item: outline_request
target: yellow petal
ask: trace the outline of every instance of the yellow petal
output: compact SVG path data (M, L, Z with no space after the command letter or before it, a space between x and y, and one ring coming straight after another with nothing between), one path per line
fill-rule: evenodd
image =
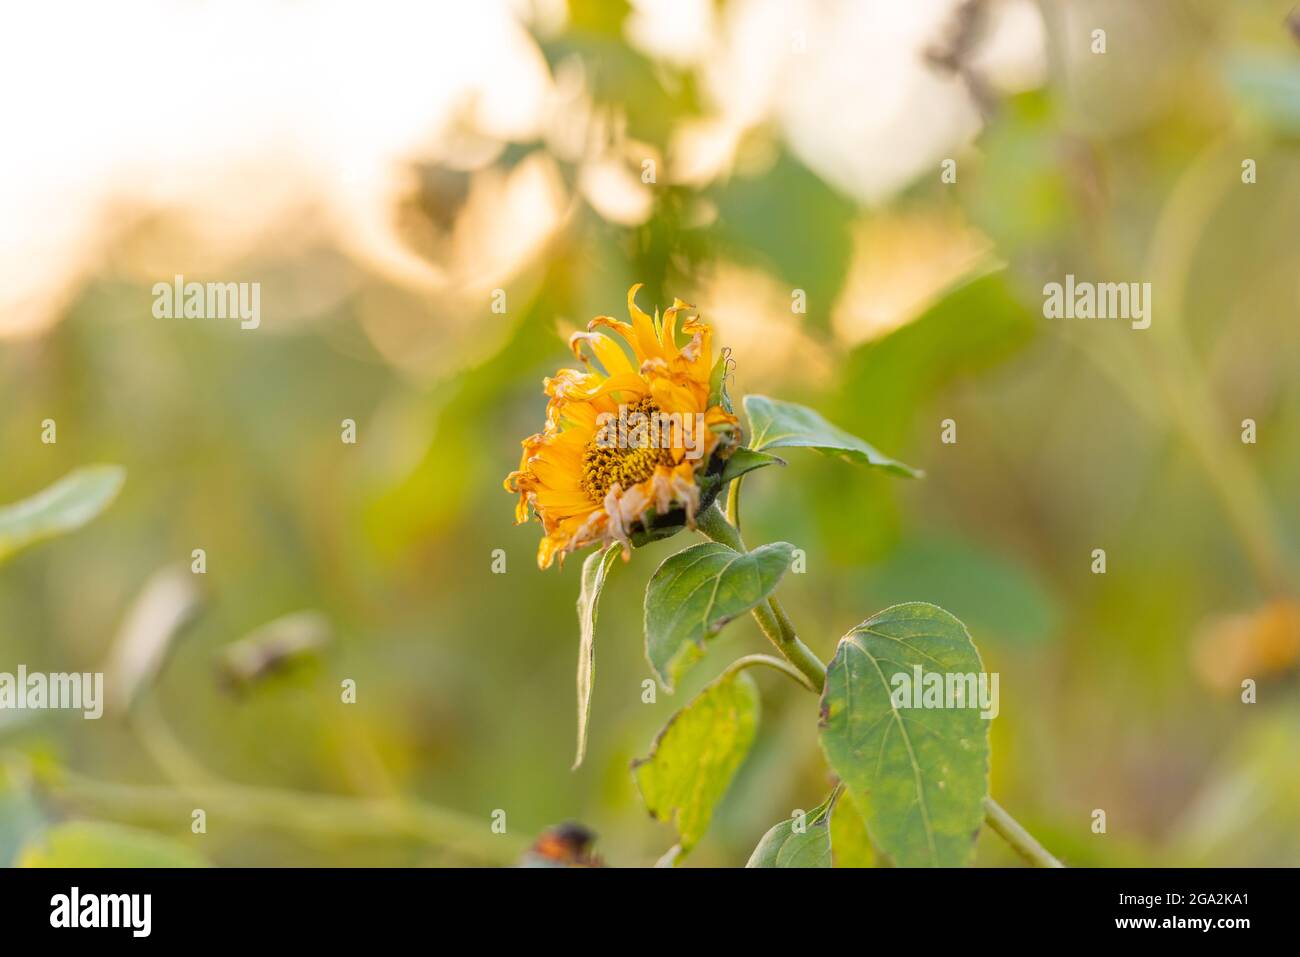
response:
M607 375L612 376L634 372L633 368L625 353L615 342L606 336L595 332L574 332L570 338L570 345L577 357L585 361L589 361L582 351L582 345L587 344Z
M664 311L660 337L665 356L670 360L678 356L678 349L676 345L676 320L679 312L685 309L694 309L694 307L678 298L675 298L672 306Z
M628 308L635 334L635 345L638 360L643 361L648 358L663 358L663 352L653 319L635 304L635 294L644 284L637 283L630 288L628 294Z

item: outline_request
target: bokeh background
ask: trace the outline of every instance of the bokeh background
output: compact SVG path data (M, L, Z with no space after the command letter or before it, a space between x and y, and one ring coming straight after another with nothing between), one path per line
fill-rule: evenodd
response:
M595 314L621 315L628 286L643 281L643 306L690 300L734 352L735 389L799 400L928 475L908 483L800 452L746 482L746 537L803 546L808 573L787 576L780 592L806 643L826 658L849 627L896 600L934 600L967 622L1003 693L993 737L993 795L1070 865L1300 864L1300 621L1296 543L1300 535L1300 28L1288 1L882 0L483 0L473 3L44 3L5 8L0 54L0 502L18 501L85 463L120 463L128 475L118 500L88 527L23 551L0 567L0 670L107 671L113 706L100 722L54 712L0 713L0 863L30 860L34 847L83 864L156 835L220 865L506 863L545 826L573 818L593 828L609 864L650 865L674 839L643 811L627 770L671 713L726 660L764 645L752 621L733 622L686 688L642 702L641 594L653 567L688 536L645 549L614 573L601 605L590 753L573 773L577 568L536 570L537 526L516 527L502 479L543 417L542 377L570 360L563 339ZM766 672L761 736L690 864L742 864L765 829L827 792L810 699ZM1153 327L1042 318L1043 283L1078 278L1153 283ZM174 277L261 283L262 324L153 319L151 286ZM273 674L231 682L232 644L271 646L290 634L312 646ZM1016 864L997 838L980 837L979 863ZM52 831L69 821L114 822L127 830ZM191 808L207 810L207 834L191 834ZM207 551L206 575L189 573L193 549ZM1093 548L1107 550L1107 574L1091 573ZM1240 701L1245 677L1258 681L1258 703ZM507 834L488 831L494 810L507 811ZM1257 421L1258 443L1241 443L1244 418ZM942 420L957 422L957 444L940 442ZM43 420L57 421L57 444L41 443ZM340 702L342 680L356 681L356 704Z

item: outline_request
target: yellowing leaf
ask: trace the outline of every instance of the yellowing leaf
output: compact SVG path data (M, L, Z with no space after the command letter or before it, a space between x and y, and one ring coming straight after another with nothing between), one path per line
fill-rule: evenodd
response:
M758 723L759 701L756 685L746 673L737 670L710 684L687 706L672 717L657 738L649 756L633 764L634 779L653 818L674 824L679 835L682 855L688 852L706 832L715 805L720 801L754 741Z
M842 638L829 668L821 705L821 743L828 760L863 813L872 842L899 866L960 866L969 862L983 817L983 803L988 791L989 746L988 725L977 702L967 701L962 707L896 707L894 676L916 672L978 676L983 672L979 656L963 624L947 612L926 602L895 605L857 626Z
M832 866L831 800L798 818L788 819L770 829L759 842L746 865L747 868L828 868Z

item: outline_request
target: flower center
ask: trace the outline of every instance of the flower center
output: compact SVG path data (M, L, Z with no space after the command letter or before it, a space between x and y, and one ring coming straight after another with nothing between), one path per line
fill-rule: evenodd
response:
M620 408L620 416L601 427L588 443L583 453L581 486L595 503L601 503L615 482L624 490L651 477L658 465L672 466L674 461L671 449L657 446L668 443L654 441L659 435L652 418L660 410L648 396L633 405Z

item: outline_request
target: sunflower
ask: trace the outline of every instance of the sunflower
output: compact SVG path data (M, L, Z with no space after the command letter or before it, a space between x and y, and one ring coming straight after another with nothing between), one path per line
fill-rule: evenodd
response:
M544 534L538 553L538 566L548 568L556 557L588 545L621 542L628 546L694 524L695 515L716 495L722 463L740 443L741 432L724 387L726 358L712 364L710 327L686 312L695 308L680 300L653 318L635 304L639 283L627 293L631 324L604 315L590 321L587 332L574 333L569 344L586 370L563 369L543 383L549 400L544 431L524 440L520 467L505 479L506 490L517 494L516 523L528 521L530 510L540 519ZM600 330L612 330L630 347L635 363L613 337Z

